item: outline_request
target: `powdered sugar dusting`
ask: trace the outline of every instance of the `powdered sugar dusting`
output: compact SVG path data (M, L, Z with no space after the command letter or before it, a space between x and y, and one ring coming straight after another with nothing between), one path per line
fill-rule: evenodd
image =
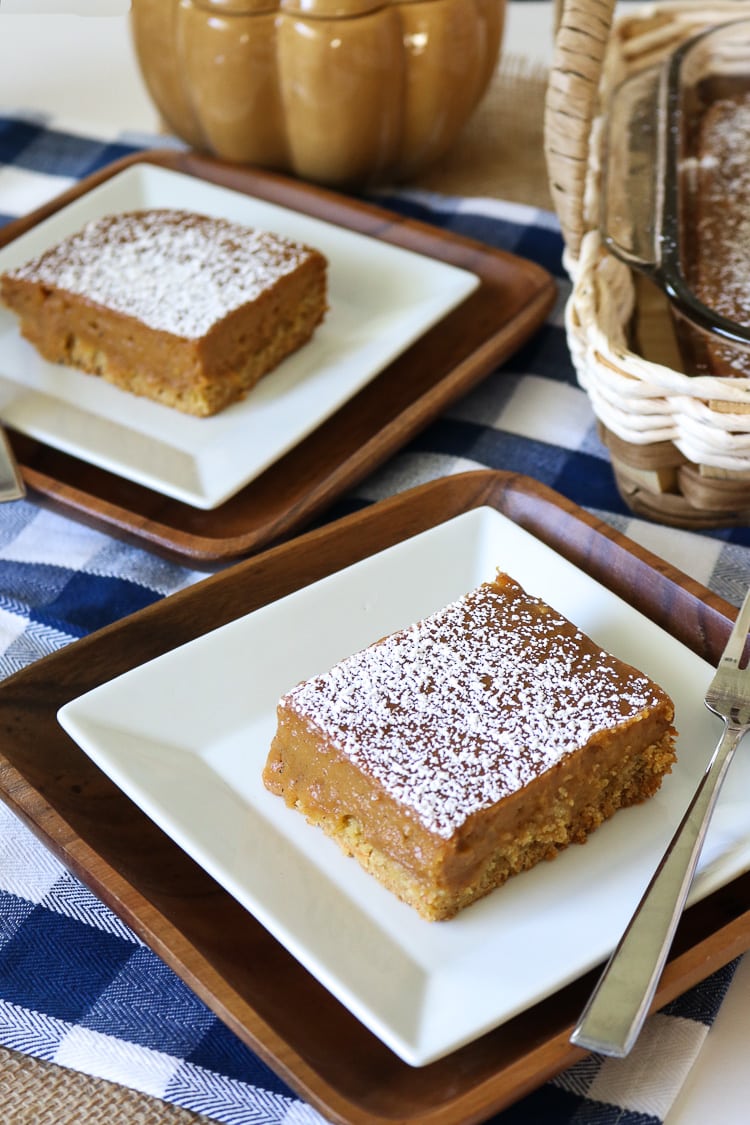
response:
M220 219L167 208L113 215L89 222L84 228L39 257L11 271L10 275L61 288L144 322L147 326L189 339L199 338L230 312L253 299L282 276L294 270L311 251L304 245Z
M665 697L649 679L602 652L586 636L538 599L527 596L518 584L502 576L500 585L486 584L436 614L356 654L292 690L284 700L422 822L427 829L447 839L470 816L519 789L587 742L596 732L612 728Z

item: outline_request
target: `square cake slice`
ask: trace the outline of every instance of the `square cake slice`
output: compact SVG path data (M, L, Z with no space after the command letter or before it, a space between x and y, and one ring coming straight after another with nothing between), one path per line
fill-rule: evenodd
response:
M674 706L666 693L645 675L602 650L575 626L504 573L426 619L389 636L292 689L278 704L278 726L263 773L265 785L330 835L371 874L428 920L445 919L542 859L551 859L571 842L581 842L615 810L651 797L675 760Z
M41 255L5 272L0 279L0 298L19 317L21 331L45 359L95 374L123 389L193 415L208 417L241 398L266 374L309 339L327 311L327 261L318 250L268 232L255 230L223 219L178 210L154 209L109 215L91 222Z

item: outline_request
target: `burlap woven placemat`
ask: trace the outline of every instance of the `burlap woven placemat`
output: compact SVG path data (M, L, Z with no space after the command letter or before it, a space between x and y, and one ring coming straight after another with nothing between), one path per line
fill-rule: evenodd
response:
M165 1102L99 1079L94 1078L0 1048L0 1120L3 1125L199 1125L210 1122L208 1118L173 1106Z
M546 209L552 208L543 149L543 112L548 71L538 63L516 56L504 56L486 95L469 120L457 142L446 156L403 187L418 187L456 196L481 196L518 202Z
M491 86L451 152L438 163L404 187L415 187L452 195L475 196L504 199L549 209L551 205L543 154L543 107L547 71L521 58L508 55L503 57ZM126 1088L17 1053L0 1047L0 1122L4 1125L201 1125L212 1120Z

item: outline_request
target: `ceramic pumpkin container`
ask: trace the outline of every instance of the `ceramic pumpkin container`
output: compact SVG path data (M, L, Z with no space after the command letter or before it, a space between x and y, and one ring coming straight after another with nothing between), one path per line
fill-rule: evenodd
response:
M500 54L506 0L132 0L131 23L136 54L148 91L168 128L194 147L230 161L270 168L328 185L346 187L407 178L446 152L486 89Z

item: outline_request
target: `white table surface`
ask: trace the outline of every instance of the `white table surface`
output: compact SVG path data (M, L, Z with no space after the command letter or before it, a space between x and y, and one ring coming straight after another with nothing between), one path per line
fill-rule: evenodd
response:
M134 57L127 23L128 0L0 0L0 109L7 111L20 108L53 111L70 125L80 121L82 129L125 129L152 133L158 131L158 117L146 93ZM750 1068L745 1060L750 1036L750 958L744 959L702 1052L667 1119L667 1125L745 1125L750 1119ZM547 0L510 0L504 50L533 60L548 61L552 48L551 5Z

